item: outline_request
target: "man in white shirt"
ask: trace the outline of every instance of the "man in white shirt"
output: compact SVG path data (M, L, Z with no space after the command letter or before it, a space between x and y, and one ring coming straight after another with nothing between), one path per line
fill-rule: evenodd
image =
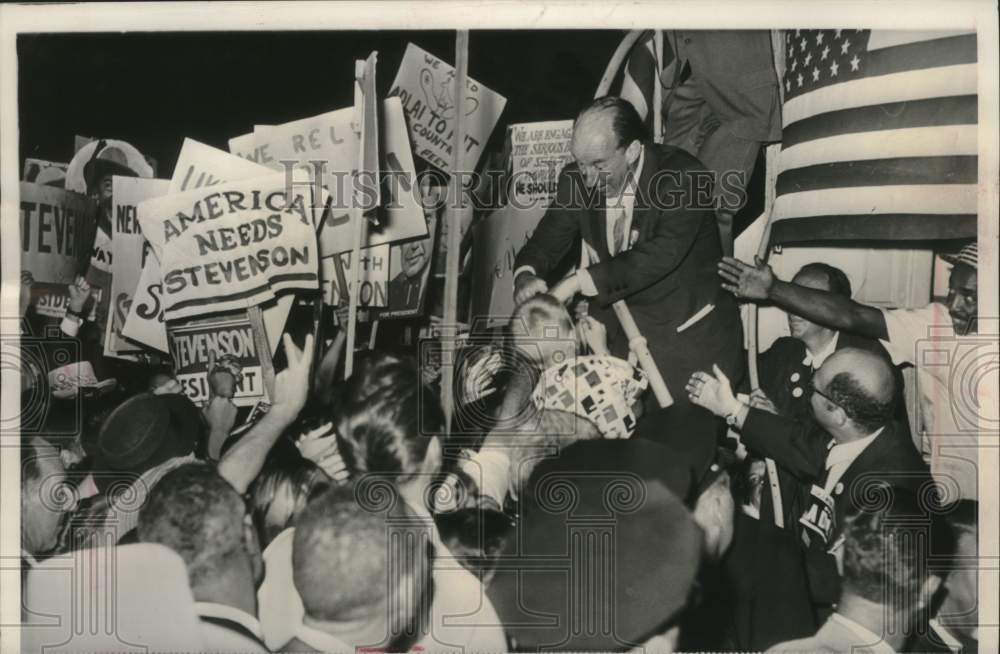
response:
M909 363L916 367L919 407L913 432L920 435L920 449L940 487L943 502L978 499L978 433L1000 428L996 397L990 397L986 384L1000 356L995 334L978 339L978 245L973 241L954 254L945 256L953 265L949 280L949 292L945 304L932 303L922 308L887 310L860 304L831 293L805 288L778 280L769 266L758 261L755 267L728 257L719 263L719 274L725 279L722 286L740 298L770 301L782 308L829 327L879 339L890 354L894 364Z
M139 514L137 530L139 541L164 545L178 553L184 561L200 624L201 637L207 652L267 652L257 618L256 587L263 574L263 566L256 535L243 498L210 464L189 462L164 475L152 489Z

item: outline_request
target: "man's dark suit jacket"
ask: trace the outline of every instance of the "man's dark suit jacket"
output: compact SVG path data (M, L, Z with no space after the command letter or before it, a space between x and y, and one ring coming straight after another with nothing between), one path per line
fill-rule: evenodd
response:
M776 643L808 636L826 619L830 606L840 598L840 581L834 557L814 538L812 547L806 548L801 540L802 527L796 520L781 530L770 523L738 515L733 546L726 564L735 585L734 636L738 647L745 649L764 649ZM850 465L831 494L834 500L834 527L831 543L836 541L848 516L865 509L858 501L879 501L887 491L877 489L882 484L915 492L931 480L929 472L907 432L890 423ZM753 453L773 458L782 471L794 476L807 490L812 483L823 487L826 475L825 463L831 436L814 422L804 423L751 408L742 431L743 441ZM800 513L806 505L807 498L801 497L796 512Z
M557 196L517 258L514 267L531 266L544 280L579 238L593 259L588 269L599 295L590 299L589 313L607 327L609 348L614 356L627 357L628 342L610 305L624 298L676 403L689 402L684 387L693 372L710 369L714 362L737 384L743 377L745 365L738 308L732 296L721 289L716 267L722 254L715 214L711 206L711 186L692 174L704 167L693 157L678 148L647 144L638 184L629 238L632 248L612 258L607 240L605 200L586 188L577 165L569 163L559 177ZM709 304L715 308L691 325L684 324Z
M781 337L774 342L769 349L758 355L758 364L760 387L774 404L779 414L809 424L814 421L811 409L809 387L814 373L811 366L803 364L807 352L803 341L790 337ZM789 472L779 469L779 483L781 488L786 526L795 523L802 510L797 501L801 496L797 487L800 483ZM889 355L878 341L846 332L840 332L835 349L854 348L871 352L883 357L891 364ZM897 385L896 412L895 417L900 433L910 435L909 426L903 394L903 378L900 369L894 366L893 370ZM766 486L761 498L760 520L774 522L772 498ZM808 483L805 491L808 497Z

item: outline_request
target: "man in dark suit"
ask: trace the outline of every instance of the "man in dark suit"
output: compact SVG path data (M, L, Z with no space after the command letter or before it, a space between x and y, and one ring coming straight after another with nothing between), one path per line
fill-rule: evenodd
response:
M556 198L515 260L515 303L549 290L546 278L581 236L583 244L582 267L554 287L551 293L564 302L580 292L589 297L589 313L606 326L610 354L626 358L629 350L627 339L611 308L614 302L625 299L675 402L687 403L684 386L691 373L717 363L733 380L743 378L742 336L737 305L718 289L714 268L722 252L711 200L711 178L696 159L679 149L643 143L643 124L631 104L617 97L598 98L581 112L574 126L571 149L575 162L566 166L560 176Z
M787 556L784 562L768 558L767 579L759 579L759 587L777 583L807 591L799 599L784 598L794 605L811 605L815 611L813 624L784 622L767 626L769 643L755 643L754 648L811 634L826 617L840 595L839 561L843 555L842 528L846 518L899 488L923 494L931 480L928 470L908 435L901 432L892 419L896 391L892 367L882 356L863 350L846 347L833 353L816 372L810 386L810 402L814 423L803 423L749 406L735 399L729 382L720 371L694 373L687 387L691 401L712 411L740 431L748 450L774 459L776 464L810 487L797 521L804 554L799 560ZM763 548L745 558L758 562L756 555L767 553L767 545L756 544ZM805 584L793 582L804 574ZM766 619L767 611L756 613Z

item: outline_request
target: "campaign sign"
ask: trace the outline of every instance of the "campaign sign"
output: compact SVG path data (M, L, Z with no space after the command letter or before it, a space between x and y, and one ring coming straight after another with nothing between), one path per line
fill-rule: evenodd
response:
M139 221L160 262L164 316L168 320L251 307L271 299L280 291L297 289L312 290L318 288L319 259L308 187L286 188L285 174L273 174L265 177L236 181L148 200L139 205Z
M409 42L388 96L398 96L402 102L417 155L442 171L451 172L453 135L458 110L465 112L463 166L468 170L473 170L478 162L484 147L506 104L507 99L468 76L465 91L457 103L454 94L454 78L456 74L454 67Z
M176 377L188 398L197 403L209 400L208 366L210 353L214 353L217 362L223 355L232 355L242 367L242 375L236 386L233 402L238 406L251 406L267 397L262 371L261 357L267 355L258 352L253 326L246 314L235 316L219 316L168 323L168 336L170 352L174 361Z

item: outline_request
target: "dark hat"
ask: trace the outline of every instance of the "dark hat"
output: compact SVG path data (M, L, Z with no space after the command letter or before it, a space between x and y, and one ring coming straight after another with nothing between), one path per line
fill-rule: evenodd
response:
M685 606L698 570L704 536L679 498L648 461L662 461L663 449L654 443L633 439L582 441L569 446L557 457L539 463L530 478L515 536L508 539L488 592L515 650L606 651L632 649L667 629L672 618Z
M100 429L95 456L95 471L102 473L128 473L133 476L139 475L173 457L184 456L193 452L202 430L200 411L186 396L178 394L154 395L150 393L144 393L126 400L107 417ZM109 483L113 481L113 475L95 475L95 481L108 476Z
M129 168L126 154L119 148L113 145L108 146L105 140L101 140L97 145L91 158L84 166L83 175L89 193L96 183L105 175L113 175L137 177L138 173Z

